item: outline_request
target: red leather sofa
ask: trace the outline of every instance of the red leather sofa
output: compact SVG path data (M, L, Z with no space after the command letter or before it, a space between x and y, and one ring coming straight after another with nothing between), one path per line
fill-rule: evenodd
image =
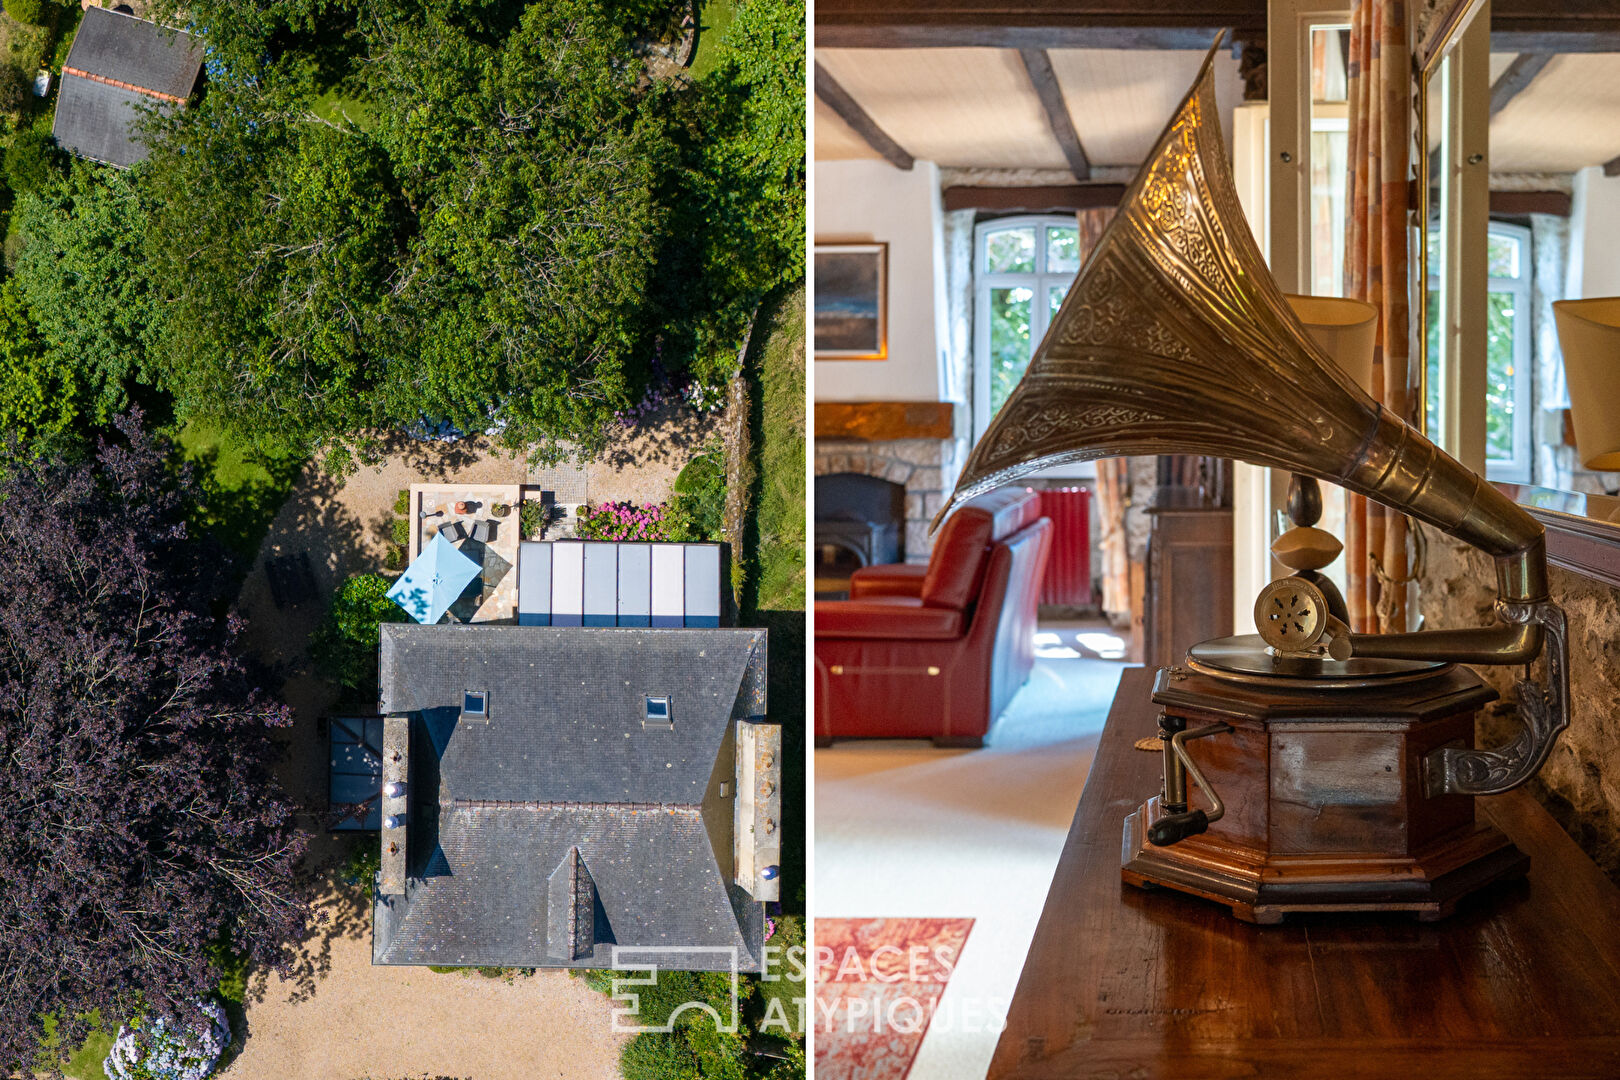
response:
M1038 494L1022 489L1001 489L966 502L944 523L927 566L890 565L861 568L852 579L850 600L815 603L816 714L814 732L818 746L847 737L930 738L941 746L982 746L984 735L1032 672L1036 608L1051 539L1052 523L1041 515Z

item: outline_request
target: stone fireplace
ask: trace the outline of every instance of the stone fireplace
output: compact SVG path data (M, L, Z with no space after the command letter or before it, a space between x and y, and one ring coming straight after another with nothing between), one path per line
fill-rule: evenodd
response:
M931 549L928 525L954 486L969 447L967 439L956 435L956 406L948 402L871 402L867 403L818 403L815 407L815 441L814 470L817 477L848 473L875 477L901 486L904 491L904 522L901 540L902 559L909 563L927 563ZM817 517L824 515L818 504Z

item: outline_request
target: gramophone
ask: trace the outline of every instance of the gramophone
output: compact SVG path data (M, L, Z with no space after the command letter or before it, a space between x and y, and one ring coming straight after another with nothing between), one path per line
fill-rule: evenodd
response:
M1238 203L1216 117L1211 51L1195 83L1126 193L1010 398L975 446L937 525L957 502L1053 465L1111 456L1181 453L1230 457L1332 482L1453 535L1495 557L1497 596L1494 626L1380 634L1352 633L1311 573L1273 581L1255 600L1256 633L1201 643L1178 666L1158 671L1154 687L1164 761L1162 789L1125 820L1122 877L1132 885L1167 887L1225 903L1239 919L1270 924L1295 911L1400 910L1424 919L1443 918L1468 893L1527 870L1528 858L1490 824L1476 821L1474 798L1509 791L1536 774L1568 720L1567 640L1564 612L1549 599L1543 528L1522 509L1375 401L1316 344L1268 272ZM1463 664L1526 666L1516 691L1520 733L1505 746L1475 747L1475 714L1497 695Z

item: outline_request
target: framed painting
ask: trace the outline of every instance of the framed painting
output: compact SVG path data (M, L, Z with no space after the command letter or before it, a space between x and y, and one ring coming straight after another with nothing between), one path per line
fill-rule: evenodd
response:
M818 359L841 360L883 360L887 358L887 246L886 242L841 244L816 244L814 251L814 275L815 289L813 331L814 356Z

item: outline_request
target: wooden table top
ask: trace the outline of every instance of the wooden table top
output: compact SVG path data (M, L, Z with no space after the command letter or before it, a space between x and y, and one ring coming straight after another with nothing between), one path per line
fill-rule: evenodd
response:
M989 1071L989 1078L1081 1077L1126 1080L1285 1077L1289 1080L1505 1080L1509 1078L1620 1079L1620 892L1524 790L1478 801L1478 808L1533 858L1528 879L1493 887L1463 901L1453 918L1425 925L1400 915L1293 915L1271 928L1240 923L1225 908L1175 892L1135 890L1119 880L1123 818L1160 787L1160 755L1134 750L1133 740L1156 733L1156 708L1150 701L1152 669L1125 671Z

